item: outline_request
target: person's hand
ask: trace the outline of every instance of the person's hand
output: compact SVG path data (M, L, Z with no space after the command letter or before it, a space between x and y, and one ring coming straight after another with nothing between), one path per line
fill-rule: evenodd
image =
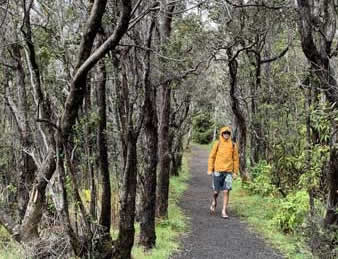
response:
M237 174L233 174L233 180L237 180L238 176Z
M208 176L209 175L212 175L213 172L209 171L207 171Z

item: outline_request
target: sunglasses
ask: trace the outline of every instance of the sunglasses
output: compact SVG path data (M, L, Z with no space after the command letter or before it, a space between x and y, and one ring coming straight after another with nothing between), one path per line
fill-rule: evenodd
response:
M226 134L230 135L231 133L229 131L225 131L221 134L225 135Z

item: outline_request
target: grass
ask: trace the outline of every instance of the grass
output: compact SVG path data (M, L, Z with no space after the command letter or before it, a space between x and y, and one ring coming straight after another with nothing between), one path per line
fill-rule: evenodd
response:
M1 249L0 255L0 259L20 259L24 258L23 252L22 252L20 247L19 249L19 246L12 243L9 244L5 246L0 245L0 251Z
M178 206L178 202L183 193L187 187L187 181L189 177L187 161L188 160L184 159L183 164L183 169L180 173L180 177L172 177L170 180L170 194L168 212L168 219L157 222L156 229L156 247L148 253L144 252L142 247L134 246L132 253L134 259L163 259L167 258L172 254L179 249L179 244L178 237L187 231L188 226L187 223L187 219L184 215L182 211ZM138 232L140 228L136 228L136 232Z
M10 241L11 238L10 237L7 231L1 226L0 227L0 259L19 259L24 258L22 249L19 244L13 241Z
M279 250L288 258L293 259L302 259L313 258L310 252L305 245L300 236L294 235L289 235L282 232L275 226L267 222L271 219L275 212L279 202L275 199L270 197L265 197L250 194L240 186L242 181L238 180L233 183L234 187L231 196L230 205L242 219L246 221L254 232L261 234L267 243Z

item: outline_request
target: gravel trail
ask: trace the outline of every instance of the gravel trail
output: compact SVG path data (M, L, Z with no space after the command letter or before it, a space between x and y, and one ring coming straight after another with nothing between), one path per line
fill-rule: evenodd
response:
M218 199L218 205L216 211L216 215L209 215L209 209L212 191L211 188L211 176L206 175L207 167L208 151L199 147L193 145L191 158L189 162L191 176L188 189L184 194L179 205L190 219L190 231L186 235L182 237L182 246L179 252L173 255L170 259L257 259L270 258L274 259L281 258L285 258L277 251L268 246L263 239L259 237L254 233L248 230L247 224L241 222L239 218L231 209L231 196L230 194L229 219L224 219L220 218L221 212L222 193Z

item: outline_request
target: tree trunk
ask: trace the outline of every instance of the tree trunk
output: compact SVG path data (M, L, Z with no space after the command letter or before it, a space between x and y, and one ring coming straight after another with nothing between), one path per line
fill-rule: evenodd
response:
M101 209L101 214L99 220L100 225L104 226L104 230L105 234L103 238L105 240L101 240L101 245L100 249L102 253L101 256L105 258L111 257L112 251L112 239L110 234L111 222L111 191L110 178L108 156L106 134L107 127L106 118L106 69L105 65L104 60L101 60L98 67L99 71L97 90L98 114L99 118L98 133L97 131L98 159L99 169L102 176L102 186Z
M182 151L177 151L173 154L172 161L171 171L170 175L173 176L179 176L179 173L182 167L182 160L183 156ZM183 144L182 142L181 144Z
M252 155L254 164L258 163L261 158L262 154L262 131L261 127L260 114L258 110L258 106L257 101L259 95L258 92L261 87L261 71L260 54L258 53L257 52L256 56L254 64L255 64L255 81L252 86L252 90L251 94L252 98L251 100L252 104L252 111L251 109L252 115L252 126L251 141L252 147L251 145L251 150L253 153Z
M156 193L156 172L158 160L157 156L158 148L158 132L156 102L156 89L151 85L150 78L150 51L147 51L146 55L146 59L144 63L144 76L143 81L145 94L144 107L144 125L145 151L144 182L141 200L141 204L140 235L140 239L139 243L146 249L150 249L155 246L156 241L155 224ZM154 25L154 21L151 21L147 38L147 48L151 49L151 42Z
M170 83L166 83L162 85L160 91L161 98L160 115L159 138L159 166L158 181L156 203L156 216L166 218L168 215L168 209L169 189L170 163L169 136L170 107L171 92ZM161 14L159 24L160 22L160 36L162 53L165 57L167 46L171 32L172 13L175 7L175 3L169 8L166 0L160 0L160 12ZM163 69L163 74L165 71L165 60L161 60Z
M239 158L240 162L239 166L241 178L245 181L248 179L248 175L246 165L246 152L247 130L247 126L245 118L241 110L239 101L236 95L237 81L237 76L238 64L237 60L233 56L231 50L228 50L228 54L229 62L228 64L230 76L230 96L232 105L232 110L235 116L236 125L239 127Z
M58 174L60 178L60 191L59 195L61 196L61 206L58 212L59 215L62 220L62 227L64 231L67 235L69 237L72 248L76 255L81 256L83 255L87 248L83 249L81 245L78 237L74 231L71 224L69 212L68 198L68 194L66 188L66 176L64 164L65 164L64 160L66 151L64 147L59 144L64 142L61 135L57 134L56 138L57 140L57 152L56 150L57 168ZM76 189L76 193L78 194L78 190ZM76 185L75 189L78 188Z
M137 153L136 151L137 137L133 131L133 129L130 125L128 132L127 147L127 153L126 162L122 178L122 185L120 205L120 215L119 230L119 234L113 249L113 258L120 259L131 259L131 250L133 246L134 242L134 237L135 231L134 227L135 209L136 188L137 178Z
M168 213L169 185L170 170L169 141L169 128L170 106L170 100L171 90L169 85L165 85L161 87L161 114L159 130L159 168L158 181L157 192L156 209L156 213L157 217L162 217L166 218Z
M171 133L169 138L170 140L170 148L171 152L170 156L171 160L170 173L171 176L179 176L179 173L182 167L182 162L184 146L184 136L189 132L185 126L186 119L187 119L189 114L191 101L191 96L188 94L184 99L182 104L178 105L176 102L175 106L178 108L172 113L170 124L174 129Z
M153 89L150 94L152 99L147 101L145 115L145 126L144 130L146 147L145 148L145 165L144 169L145 175L144 174L145 179L143 189L144 187L144 192L142 196L142 207L140 225L140 244L144 246L147 250L154 246L156 241L155 224L156 191L156 183L157 155L157 150L158 140L157 136L158 132L157 125L157 118L155 105L156 105L155 91Z
M25 73L24 69L22 65L24 62L21 55L21 46L14 44L12 48L13 57L15 61L16 79L16 84L18 91L18 96L17 94L18 101L17 108L14 102L9 95L6 98L16 121L20 135L20 139L21 145L23 149L29 149L32 144L32 133L28 123L28 115L27 117L28 110L26 89L25 80ZM29 190L31 190L34 178L34 175L37 168L34 161L30 155L23 151L21 151L21 156L20 160L18 184L17 194L17 198L19 213L20 220L22 220L24 216L25 212L29 199Z
M94 154L95 150L95 146L93 138L91 137L94 133L95 128L94 130L87 122L84 129L85 135L84 143L85 147L84 149L85 155L85 172L83 178L82 177L84 184L84 188L88 188L90 191L90 202L89 209L90 215L93 221L96 221L98 217L97 213L97 196L96 181L95 181L97 174L95 163L92 158L96 155ZM90 120L92 105L91 91L92 87L92 82L89 81L87 85L86 94L84 100L84 115L88 121Z
M56 168L55 157L55 148L50 147L48 154L46 158L43 163L39 169L37 179L36 179L31 192L30 198L20 230L20 240L25 243L29 243L38 237L38 225L40 221L42 215L45 198L45 193L48 181L47 183L46 179L50 180Z
M338 215L337 211L338 203L338 192L337 194L338 186L338 149L336 148L332 148L330 152L329 169L328 181L329 185L329 192L327 202L327 209L325 219L325 221L324 221L326 225L338 225ZM336 125L336 130L338 130L338 125ZM337 139L333 140L337 142Z
M259 160L264 159L265 149L263 145L264 141L263 125L262 125L260 108L259 105L259 101L261 86L262 68L260 48L256 47L256 50L248 51L253 53L253 56L248 55L252 65L255 67L255 72L251 74L255 79L250 85L250 94L252 97L250 102L251 114L251 128L250 132L251 138L250 136L251 150L251 161L253 165L259 162Z

